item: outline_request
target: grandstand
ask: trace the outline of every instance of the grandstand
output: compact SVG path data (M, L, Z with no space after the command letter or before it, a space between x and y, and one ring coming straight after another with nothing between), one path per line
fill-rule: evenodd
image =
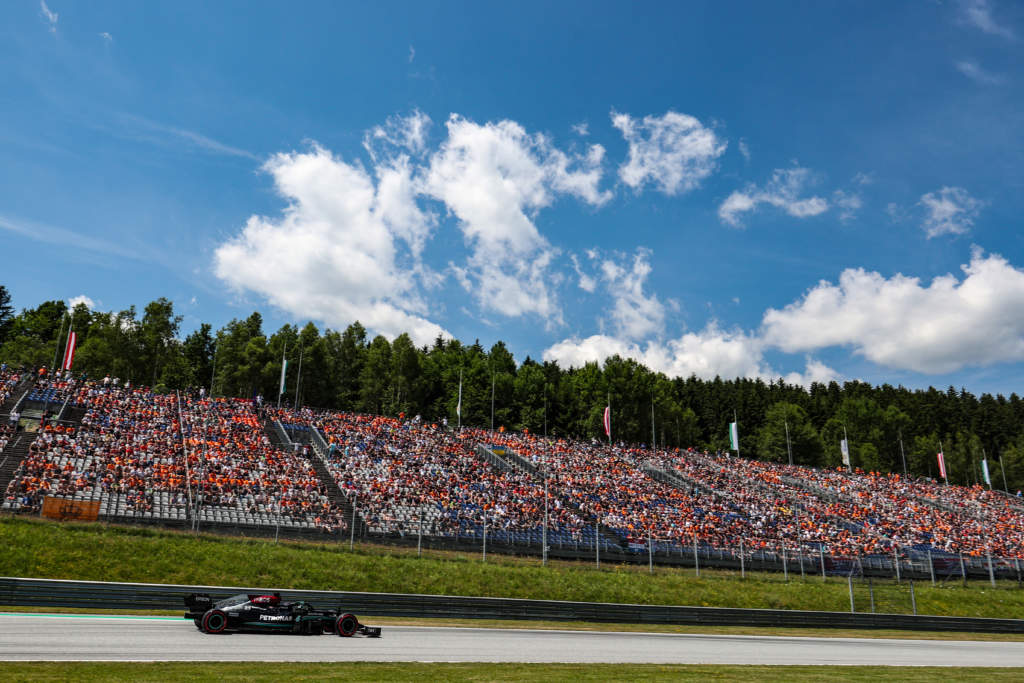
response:
M468 428L460 430L420 420L342 412L269 408L251 400L154 393L147 388L73 376L26 375L4 368L0 380L3 411L28 416L20 432L4 418L0 430L0 470L4 512L39 515L46 499L97 503L97 518L249 533L292 533L423 541L450 545L490 543L495 549L539 553L545 535L549 547L580 558L596 552L666 561L700 551L702 557L780 559L820 559L820 567L885 566L927 560L934 573L935 558L957 558L961 573L989 568L991 573L1017 571L1024 546L1024 504L1002 493L886 474L810 469L688 449L656 449Z

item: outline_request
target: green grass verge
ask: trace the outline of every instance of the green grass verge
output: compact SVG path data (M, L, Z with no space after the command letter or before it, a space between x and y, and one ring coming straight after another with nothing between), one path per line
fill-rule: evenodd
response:
M190 681L194 680L247 681L279 680L300 681L340 680L349 682L364 681L600 681L608 680L661 681L749 680L754 681L863 681L896 680L909 682L943 680L968 681L1020 681L1020 669L1000 668L942 668L936 667L902 668L872 666L852 667L677 665L645 665L631 664L627 666L550 664L495 664L345 663L200 663L32 663L4 662L4 681Z
M702 571L699 580L692 570L663 568L650 575L645 567L603 564L600 570L587 563L552 562L545 568L537 560L490 555L486 563L477 555L429 552L417 558L415 550L365 545L349 551L346 545L242 539L204 534L195 535L156 529L0 517L0 575L83 580L170 583L504 597L649 604L840 611L850 610L846 580L792 577L788 583L778 574L751 573L742 581L737 572ZM1024 592L1013 583L999 583L995 589L977 582L965 588L953 582L937 587L916 583L917 610L923 614L1006 618L1024 618ZM909 594L905 584L875 582L875 599L878 612L910 613ZM858 592L858 609L867 611L867 591Z

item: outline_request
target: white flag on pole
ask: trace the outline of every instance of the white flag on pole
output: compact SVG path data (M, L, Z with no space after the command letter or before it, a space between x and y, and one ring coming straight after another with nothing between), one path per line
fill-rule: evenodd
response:
M983 458L981 462L982 470L986 484L992 489L992 485L988 467L987 462L987 458Z
M282 369L280 379L279 391L279 395L284 394L286 387L286 376L288 361L284 360L282 364Z
M843 464L848 467L850 467L850 457L848 443L847 439L841 439L840 445L842 457Z
M729 430L730 446L731 450L739 451L738 422L730 422L729 425Z

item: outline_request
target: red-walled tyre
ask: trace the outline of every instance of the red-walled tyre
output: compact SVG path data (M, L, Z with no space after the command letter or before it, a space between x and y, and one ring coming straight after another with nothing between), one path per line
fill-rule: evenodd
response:
M354 615L346 613L338 617L335 624L335 629L338 635L342 637L351 637L356 633L359 623L357 619Z
M216 634L224 631L228 622L227 616L222 610L214 609L205 613L202 619L202 630L207 633Z

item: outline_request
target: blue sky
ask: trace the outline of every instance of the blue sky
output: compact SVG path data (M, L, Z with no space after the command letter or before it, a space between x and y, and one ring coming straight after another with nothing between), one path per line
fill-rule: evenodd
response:
M185 317L184 330L262 311L267 329L310 320L339 330L355 319L388 337L407 330L421 343L443 334L488 345L502 338L516 354L575 364L620 352L673 375L785 377L792 381L859 379L917 387L958 385L975 392L1019 392L1024 375L1024 136L1024 6L996 1L877 3L520 3L504 8L475 3L79 3L7 2L0 11L0 232L5 255L0 276L18 307L84 296L101 310L117 310L167 295Z

